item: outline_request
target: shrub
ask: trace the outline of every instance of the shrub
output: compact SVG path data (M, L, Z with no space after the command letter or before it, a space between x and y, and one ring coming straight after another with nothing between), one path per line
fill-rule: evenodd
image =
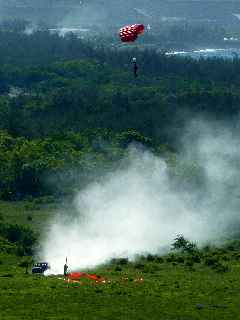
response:
M228 241L228 243L226 244L224 248L230 251L232 251L239 250L240 248L240 240L236 239L237 240Z
M17 248L8 246L4 248L4 251L8 254L16 254L16 249Z
M203 247L202 250L203 251L207 253L211 251L211 246L209 245L207 245Z
M128 262L128 258L120 258L118 261L119 264L122 265L127 265L129 261Z
M146 264L144 267L143 272L146 273L156 273L154 272L159 271L159 266L155 264Z
M176 259L175 255L171 254L173 255L169 255L166 259L167 262L174 262Z
M150 254L148 254L146 258L147 261L151 262L155 260L155 256Z
M231 255L233 256L232 257L236 259L237 260L239 260L240 258L240 254L239 253L235 253Z
M23 257L25 255L25 251L23 247L22 246L18 246L16 250L16 255L20 257Z
M24 247L24 255L30 256L33 255L33 251L32 247Z
M183 252L189 253L193 253L197 251L197 247L195 243L188 241L190 240L185 239L183 235L177 235L177 237L173 240L175 240L173 244L172 245L172 249L175 250L179 250Z
M110 261L110 264L115 265L113 264L117 264L117 259L116 258L112 258Z
M137 263L133 266L137 269L144 269L144 267L145 265L141 263Z
M115 271L119 272L123 270L122 269L120 266L116 266L115 269Z
M219 248L221 249L216 249L211 252L211 254L216 256L224 254L227 252L225 249Z
M176 258L176 262L179 263L184 263L184 258L180 256Z
M5 225L1 224L0 227L0 235L6 238L9 242L16 243L23 246L24 247L30 247L34 245L36 241L36 238L33 232L30 228L18 225L14 225L8 224L10 225Z
M164 263L164 259L161 257L156 257L156 262L160 263Z
M227 261L231 260L230 259L229 257L225 255L225 256L222 257L222 260Z
M27 211L33 211L35 208L35 204L33 202L29 202L24 205L24 209Z
M186 260L185 264L187 264L185 265L191 267L195 264L194 263L191 259L187 259L189 260Z
M181 249L186 247L188 242L184 237L183 235L177 235L177 237L173 240L175 240L173 244L172 243L172 248L175 249Z
M205 264L209 266L218 272L227 272L229 270L229 266L225 264L223 264L215 257L211 257L207 259L206 258Z
M229 271L229 266L225 264L223 264L219 263L215 265L214 268L217 272L225 272Z
M193 255L191 258L194 263L200 263L201 261L201 259L199 255Z
M5 231L5 235L8 240L8 241L12 242L16 242L20 241L21 237L21 227L17 225L8 225L7 227L6 225Z
M227 250L232 251L236 250L235 249L234 245L229 245L225 248L227 248Z
M114 265L115 264L124 265L128 264L129 260L128 262L128 258L118 258L120 259L116 258L112 258L110 261L110 264Z

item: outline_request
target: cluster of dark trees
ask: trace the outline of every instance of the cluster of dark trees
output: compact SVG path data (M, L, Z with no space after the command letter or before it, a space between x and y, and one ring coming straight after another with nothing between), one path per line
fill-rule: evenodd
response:
M77 185L87 183L98 167L105 170L116 160L121 158L127 145L134 140L140 142L154 150L177 150L179 137L189 117L202 114L219 119L234 120L239 111L240 101L240 60L236 58L232 60L206 59L195 60L168 56L154 51L134 49L128 50L119 50L102 46L98 41L92 43L81 40L72 35L64 38L44 32L38 32L29 36L16 32L2 32L0 37L0 197L6 199L17 199L31 195L35 196L58 192L71 192ZM139 66L139 76L136 80L133 76L131 61L132 56L136 56Z
M3 222L0 222L0 252L12 253L16 254L20 256L27 255L32 255L33 253L33 247L36 242L37 238L33 231L28 227L15 224L7 224Z

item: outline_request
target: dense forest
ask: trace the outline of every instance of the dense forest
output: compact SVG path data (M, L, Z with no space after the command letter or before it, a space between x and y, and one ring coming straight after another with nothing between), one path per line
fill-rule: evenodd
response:
M64 38L45 31L39 31L29 35L12 30L1 30L0 36L0 198L13 200L31 196L37 196L72 192L76 186L87 183L97 169L106 170L122 157L128 144L133 141L140 142L155 152L171 154L178 151L178 139L187 121L196 114L216 119L222 119L233 122L239 112L240 100L240 60L204 59L196 60L165 55L154 50L144 50L134 47L123 50L103 45L100 41L85 41L70 34ZM135 80L133 76L131 60L133 56L137 57L139 68L139 75Z

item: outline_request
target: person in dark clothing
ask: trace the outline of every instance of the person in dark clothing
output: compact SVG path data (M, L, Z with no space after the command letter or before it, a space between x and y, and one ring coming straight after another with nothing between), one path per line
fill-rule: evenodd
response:
M134 75L135 79L138 75L137 72L138 70L137 61L135 57L132 59L133 63Z
M66 263L64 265L64 276L68 275L67 274L68 267L67 262L67 256L66 259Z

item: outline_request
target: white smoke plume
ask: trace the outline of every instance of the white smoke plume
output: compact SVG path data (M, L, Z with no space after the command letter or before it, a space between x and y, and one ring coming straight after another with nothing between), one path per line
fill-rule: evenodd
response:
M220 238L227 229L238 222L239 196L239 167L240 153L237 141L229 130L223 131L221 126L210 127L201 122L194 122L184 138L183 152L177 158L177 168L173 172L165 160L142 148L131 146L126 157L116 171L108 174L102 182L91 184L76 196L74 215L70 210L61 215L57 215L50 224L50 229L44 239L42 257L51 263L53 273L62 273L66 255L71 269L76 270L92 267L105 262L114 257L126 257L133 259L136 254L149 253L155 254L165 252L178 234L182 234L187 238L200 244Z

